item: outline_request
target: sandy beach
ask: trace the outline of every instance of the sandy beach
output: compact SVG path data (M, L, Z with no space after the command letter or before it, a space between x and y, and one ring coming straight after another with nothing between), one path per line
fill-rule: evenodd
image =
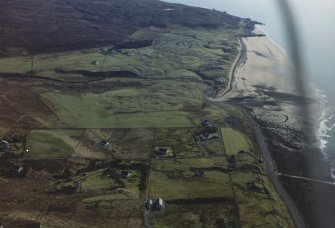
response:
M230 86L219 94L214 100L224 102L231 102L249 108L250 114L259 121L264 123L264 127L273 132L273 134L278 134L278 137L273 137L272 144L277 144L290 150L296 149L301 147L300 142L296 140L292 140L292 137L288 137L287 131L296 136L301 129L301 119L298 115L298 108L297 103L300 99L294 93L294 87L290 77L290 71L291 67L287 56L268 36L257 36L240 39L241 44L240 53L245 49L240 59L235 62L236 68L230 72ZM256 27L255 34L263 34L261 30Z

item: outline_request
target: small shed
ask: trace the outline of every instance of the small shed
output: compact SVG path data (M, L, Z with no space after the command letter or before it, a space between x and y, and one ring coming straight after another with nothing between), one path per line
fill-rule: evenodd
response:
M237 160L235 155L233 155L229 157L228 161L230 165L235 167L237 163Z
M196 175L194 176L201 177L206 173L202 170L197 170L193 173Z
M95 60L94 60L90 63L93 65L98 65L99 63L99 61Z
M99 144L100 146L107 147L109 144L110 143L106 140L102 140Z

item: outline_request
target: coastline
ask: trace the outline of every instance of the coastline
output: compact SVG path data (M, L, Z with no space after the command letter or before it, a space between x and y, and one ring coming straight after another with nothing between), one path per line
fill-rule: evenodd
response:
M293 88L288 88L289 82L287 75L290 68L287 54L267 36L260 37L250 37L240 39L241 48L238 56L230 73L229 88L212 100L232 104L241 110L253 125L257 141L267 166L267 170L268 176L280 196L285 203L291 215L296 227L306 227L305 221L297 207L295 202L287 191L282 183L278 173L284 172L290 175L301 175L300 171L295 169L300 167L287 167L286 163L288 158L286 153L274 155L273 144L291 153L302 148L299 139L302 119L297 116L298 110L296 105L297 97L295 97ZM264 34L262 30L256 28L255 34Z

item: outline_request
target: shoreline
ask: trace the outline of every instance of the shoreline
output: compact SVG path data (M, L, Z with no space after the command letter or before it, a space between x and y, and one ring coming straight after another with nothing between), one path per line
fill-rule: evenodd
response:
M286 97L289 91L285 89L287 83L284 68L289 66L287 54L282 52L281 49L266 36L264 37L251 37L239 39L241 46L239 53L230 72L229 83L229 87L215 98L211 100L227 103L233 105L241 110L250 121L254 129L255 135L263 157L267 165L267 170L268 176L276 190L284 202L297 228L298 227L306 227L306 223L296 205L296 203L284 187L278 175L277 159L274 158L268 146L269 140L273 141L277 138L267 132L264 132L264 127L267 128L269 123L277 125L278 119L283 119L280 124L290 125L290 128L299 128L299 122L296 118L295 109L292 105L285 105L277 103L277 98L270 96L280 92ZM278 114L271 118L266 116L268 112ZM284 129L286 133L290 133L291 130ZM262 32L258 30L257 33Z

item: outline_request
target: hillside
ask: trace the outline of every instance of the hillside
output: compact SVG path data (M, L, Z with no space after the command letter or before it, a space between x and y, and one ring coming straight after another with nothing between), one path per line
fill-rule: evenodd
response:
M0 28L2 32L0 39L0 55L3 56L25 54L34 54L50 52L56 52L86 48L98 47L120 43L128 36L140 29L152 26L161 28L173 25L180 25L192 28L199 27L210 29L211 28L226 28L235 29L239 27L242 18L235 17L225 13L175 4L171 4L153 0L98 0L94 1L72 0L4 0L0 2ZM253 26L252 21L246 20L246 26Z

